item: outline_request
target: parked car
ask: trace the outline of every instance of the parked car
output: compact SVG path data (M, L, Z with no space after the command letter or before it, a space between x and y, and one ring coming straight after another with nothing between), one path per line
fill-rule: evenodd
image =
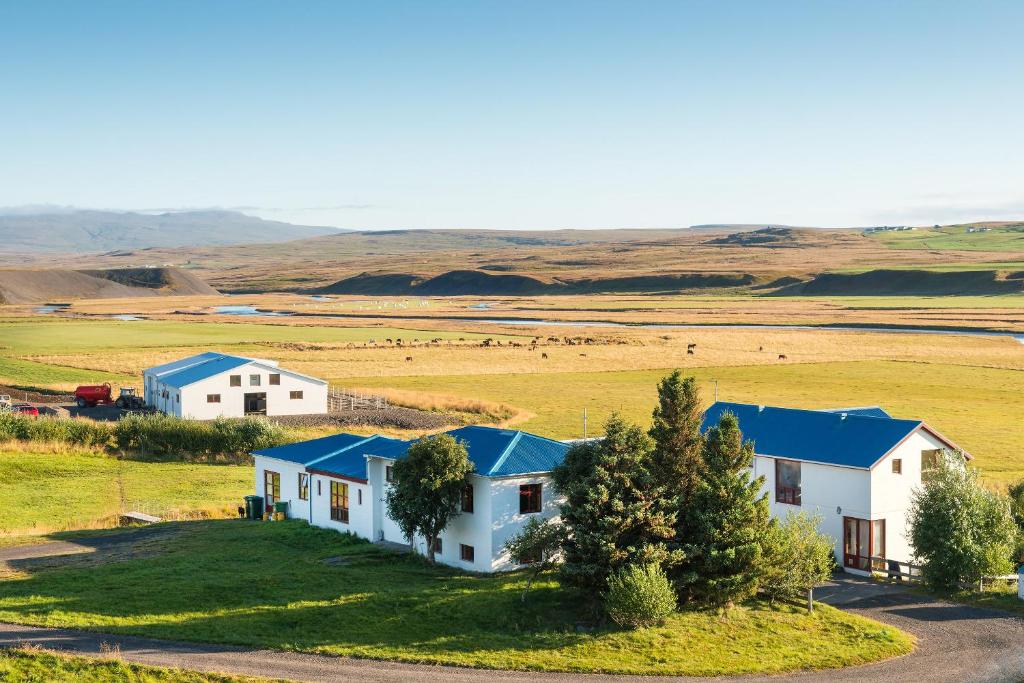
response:
M12 412L35 416L39 416L39 409L35 406L25 403L20 403L12 405Z

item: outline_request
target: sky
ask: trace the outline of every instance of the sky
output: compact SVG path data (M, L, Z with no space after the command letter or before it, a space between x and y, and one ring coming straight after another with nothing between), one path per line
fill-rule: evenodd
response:
M228 208L287 222L354 228L671 228L708 223L764 223L812 226L926 224L1024 217L1024 1L1003 1L622 1L324 2L0 0L0 207L45 204L128 210Z

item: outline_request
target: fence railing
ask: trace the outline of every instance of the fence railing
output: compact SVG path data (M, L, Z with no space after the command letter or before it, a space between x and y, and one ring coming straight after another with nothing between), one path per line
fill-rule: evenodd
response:
M920 582L922 578L921 565L908 562L888 559L880 557L871 557L870 560L873 574L880 577L898 581L915 582ZM1006 575L990 575L982 576L976 584L961 583L961 587L968 589L976 588L980 593L988 582L1001 581L1015 582L1019 581L1019 574L1008 574Z
M382 396L362 393L336 388L331 388L328 395L328 408L332 411L338 411L364 409L386 409L388 405L387 398Z

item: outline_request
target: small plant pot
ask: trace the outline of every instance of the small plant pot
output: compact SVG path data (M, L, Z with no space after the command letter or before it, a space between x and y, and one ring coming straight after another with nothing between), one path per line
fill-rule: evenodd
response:
M282 521L286 518L283 512L275 512L273 517L274 521Z
M265 521L269 521L271 518L271 516L269 512L265 512L263 516L263 518Z

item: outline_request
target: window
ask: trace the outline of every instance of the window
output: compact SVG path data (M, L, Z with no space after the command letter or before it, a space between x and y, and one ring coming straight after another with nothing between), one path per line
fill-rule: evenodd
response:
M231 387L241 387L242 384L241 379L241 375L230 375L230 379L229 383Z
M274 373L276 374L269 374L269 385L280 385L280 374Z
M460 560L467 562L474 562L474 550L473 546L466 545L464 544L460 544Z
M902 459L894 458L892 461L892 472L895 474L902 474Z
M175 403L179 403L180 401L180 394L176 393L175 396Z
M318 496L322 495L321 484L321 480L317 480L317 494Z
M387 482L395 482L392 466L385 466L385 478Z
M221 403L221 398L220 394L208 394L207 397L207 403Z
M437 555L442 554L442 539L439 537L435 539L433 552Z
M467 484L462 490L460 503L461 511L465 513L473 513L474 493L472 484Z
M537 513L541 511L541 500L542 484L527 484L519 486L519 508L520 514Z
M309 500L309 475L306 473L298 473L298 495L300 500Z
M843 562L845 566L861 570L882 569L886 567L885 558L885 520L867 520L848 517L844 517L844 555Z
M290 391L290 399L299 400L303 399L303 391Z
M793 505L801 505L801 464L795 461L781 460L777 459L775 472L776 478L776 502Z
M928 481L933 473L939 468L942 455L941 449L932 449L928 450L922 450L921 455L921 471L922 481Z
M349 522L348 495L348 485L337 481L331 481L331 487L330 516L332 520L347 523Z
M360 488L361 489L357 489L357 503L358 505L362 505L362 489Z
M260 375L256 374L251 374L249 377L249 382L250 386L260 386L261 382Z
M264 498L267 509L274 504L280 497L280 474L269 470L264 470Z

